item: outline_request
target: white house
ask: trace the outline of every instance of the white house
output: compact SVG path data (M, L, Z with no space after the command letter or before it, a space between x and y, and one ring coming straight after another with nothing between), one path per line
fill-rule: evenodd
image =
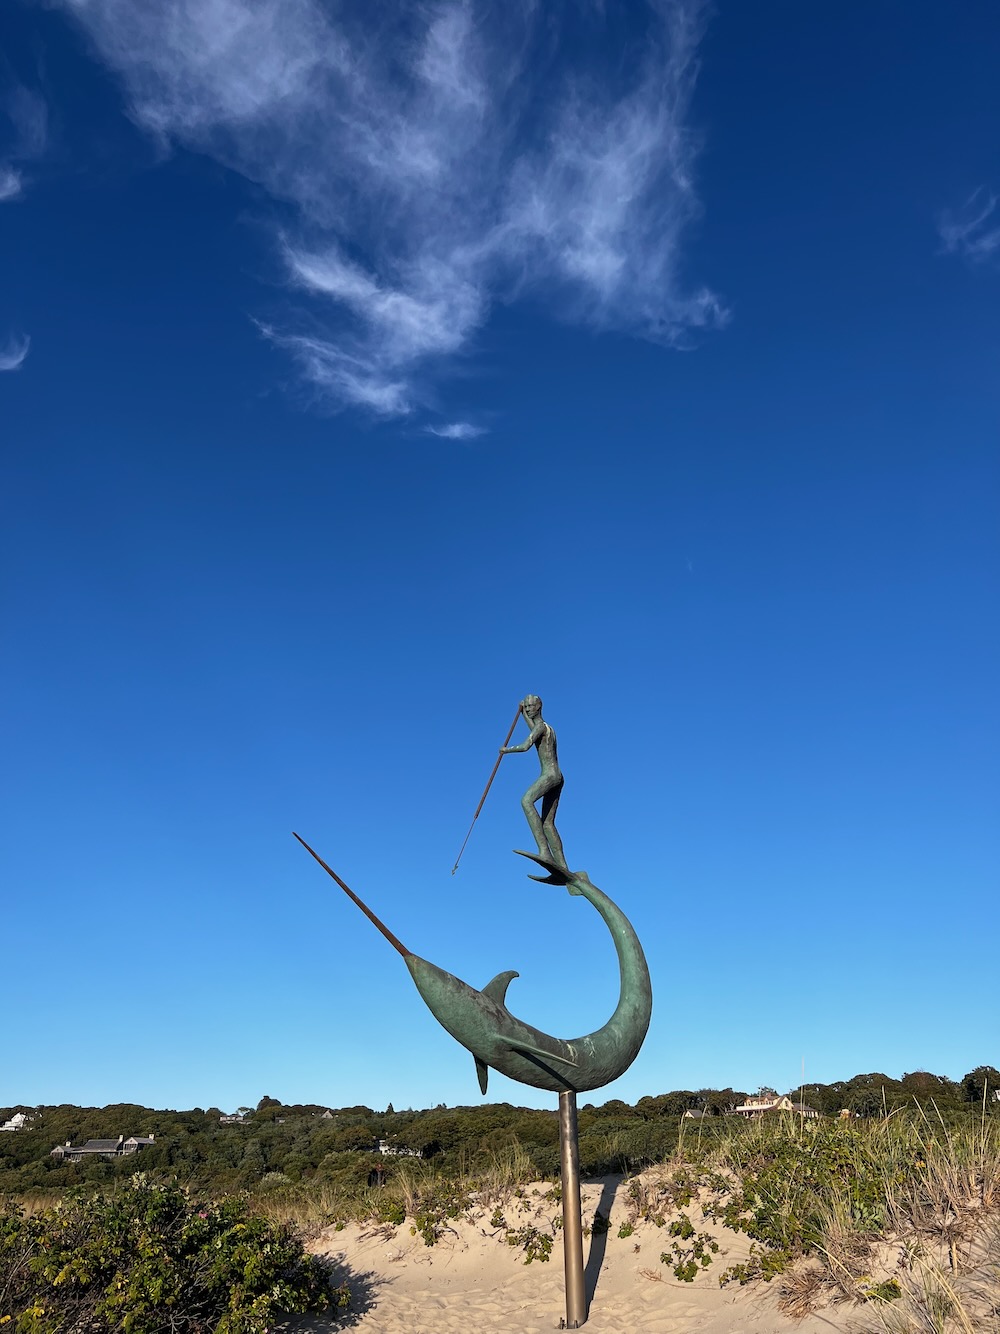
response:
M18 1112L7 1121L0 1126L0 1132L9 1131L11 1132L20 1130L27 1124L31 1117L24 1113Z
M377 1146L378 1152L384 1156L406 1156L422 1158L422 1150L400 1146L385 1139L379 1139Z
M817 1119L821 1116L817 1110L803 1103L797 1102L785 1095L771 1094L767 1093L747 1098L746 1102L737 1106L734 1110L734 1114L742 1116L746 1119L755 1119L776 1111L800 1113L805 1119Z

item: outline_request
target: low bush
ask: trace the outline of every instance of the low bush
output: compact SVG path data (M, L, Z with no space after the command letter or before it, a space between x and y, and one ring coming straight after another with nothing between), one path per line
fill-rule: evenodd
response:
M9 1323L18 1334L59 1334L63 1331L125 1331L140 1334L264 1334L279 1313L337 1309L349 1303L347 1287L332 1289L325 1267L308 1254L290 1228L252 1215L242 1197L229 1197L217 1204L198 1204L181 1186L152 1184L141 1174L107 1192L80 1192L28 1216L10 1201L0 1209L0 1326Z

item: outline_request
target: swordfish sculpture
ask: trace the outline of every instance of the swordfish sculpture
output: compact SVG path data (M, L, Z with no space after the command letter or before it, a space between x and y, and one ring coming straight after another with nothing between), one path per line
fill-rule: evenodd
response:
M567 887L570 894L586 898L605 920L617 948L621 985L619 1003L606 1025L589 1035L567 1040L551 1036L515 1017L505 1005L508 984L520 974L512 970L499 973L481 991L407 949L299 835L294 836L352 898L403 957L417 990L439 1023L474 1056L481 1092L486 1093L489 1067L517 1081L556 1092L593 1090L615 1080L632 1064L645 1038L651 1015L651 985L645 958L636 933L622 911L582 872L569 872L531 853L523 853L548 871L547 877L531 877Z
M549 857L520 851L548 873L530 878L567 888L571 895L585 898L599 912L611 933L617 953L620 972L620 997L613 1015L601 1029L582 1037L567 1040L551 1036L517 1018L505 1005L509 983L520 974L512 970L499 973L481 991L407 949L310 846L297 834L293 835L363 911L401 955L424 1002L441 1025L474 1056L481 1092L486 1094L489 1067L517 1081L546 1090L577 1093L598 1088L616 1079L633 1063L645 1037L651 1016L652 1000L650 977L642 948L631 924L614 902L591 882L586 872L568 870L558 843L559 861L552 859L554 839L538 820L537 843L547 837ZM527 745L511 750L525 750L535 743L542 702L535 696L527 696L520 709L533 732ZM539 749L545 778L546 755Z

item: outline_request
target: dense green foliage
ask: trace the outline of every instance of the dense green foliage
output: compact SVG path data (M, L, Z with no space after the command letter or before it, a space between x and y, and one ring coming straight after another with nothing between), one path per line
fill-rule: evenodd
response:
M927 1130L906 1118L892 1122L890 1134L883 1133L886 1122L872 1123L870 1127L837 1120L801 1127L802 1134L774 1134L770 1127L749 1127L746 1135L730 1144L727 1155L736 1184L715 1214L730 1227L746 1232L757 1243L750 1264L737 1266L730 1275L740 1280L779 1273L791 1259L813 1252L825 1242L834 1208L855 1235L875 1237L888 1230L893 1201L921 1178L926 1162L922 1134Z
M100 1109L69 1106L0 1108L0 1119L20 1109L33 1115L23 1130L0 1135L0 1194L60 1193L81 1184L100 1185L127 1178L138 1169L213 1195L242 1190L264 1191L294 1187L363 1191L373 1179L385 1184L410 1159L379 1154L378 1141L421 1154L442 1175L474 1175L487 1169L500 1148L513 1144L526 1153L535 1177L551 1177L559 1173L558 1124L555 1112L499 1104L396 1112L391 1105L382 1114L364 1106L343 1107L326 1116L321 1105L286 1106L266 1096L242 1123L221 1125L219 1110L159 1111L125 1103ZM701 1089L642 1097L634 1107L619 1100L579 1108L581 1170L588 1175L635 1170L670 1157L682 1138L712 1141L733 1125L727 1114L747 1096L744 1091ZM1000 1085L1000 1073L983 1065L957 1081L919 1071L896 1080L875 1072L828 1085L808 1085L790 1094L830 1117L847 1108L855 1116L879 1118L899 1108L919 1106L947 1117L1000 1112L993 1094ZM54 1145L129 1134L155 1135L155 1142L136 1157L65 1164L50 1155ZM704 1120L682 1121L686 1110L705 1112Z
M1000 1073L990 1066L981 1066L958 1081L924 1071L905 1073L899 1081L879 1072L859 1074L846 1081L838 1081L829 1085L808 1084L790 1091L789 1096L796 1101L800 1098L825 1115L837 1115L843 1108L860 1117L880 1117L906 1106L933 1106L942 1111L956 1111L981 1104L985 1088L990 1098L1000 1089ZM992 1109L1000 1110L1000 1104Z
M259 1334L278 1310L318 1309L331 1301L330 1282L290 1229L371 1220L389 1235L402 1226L430 1247L466 1222L489 1223L499 1241L522 1251L525 1263L548 1260L561 1223L560 1188L525 1184L558 1175L558 1127L555 1113L495 1104L421 1112L283 1105L267 1097L239 1123L222 1124L219 1111L158 1112L135 1106L34 1108L26 1128L0 1136L0 1188L36 1212L0 1209L0 1322L20 1334L53 1334L64 1329L121 1330L134 1334ZM794 1092L794 1099L835 1115L812 1119L781 1112L748 1122L725 1113L746 1097L736 1090L685 1091L579 1109L580 1159L585 1176L622 1172L625 1215L611 1230L622 1241L647 1224L658 1230L661 1260L684 1282L711 1268L725 1280L786 1279L792 1262L808 1256L813 1288L834 1285L853 1300L888 1300L909 1290L873 1261L878 1238L906 1235L935 1238L956 1271L983 1221L1000 1210L1000 1075L983 1065L956 1082L919 1071L896 1082L877 1074ZM50 1155L53 1143L155 1133L140 1155L67 1164ZM721 1226L747 1234L753 1245L748 1259L727 1269L717 1262ZM609 1219L598 1211L585 1231L607 1232ZM348 1300L343 1288L332 1293L334 1303Z
M806 1121L790 1118L753 1121L702 1155L700 1166L678 1170L687 1196L694 1172L704 1215L752 1238L751 1258L726 1270L721 1281L770 1279L801 1257L821 1253L847 1295L865 1297L871 1285L867 1272L874 1242L889 1234L936 1238L952 1251L959 1242L967 1243L988 1216L1000 1208L1000 1116L930 1117L915 1109L879 1119Z
M307 1254L288 1226L273 1224L251 1214L244 1200L233 1196L215 1205L199 1205L179 1186L153 1184L141 1173L107 1191L79 1191L53 1206L27 1216L10 1202L0 1211L0 1325L10 1323L19 1334L53 1334L65 1330L123 1330L133 1334L209 1334L263 1334L279 1313L323 1310L348 1304L346 1287L333 1291L322 1263Z
M175 1177L193 1189L218 1193L247 1189L273 1189L296 1184L363 1189L374 1172L390 1177L410 1158L380 1155L377 1142L387 1140L395 1149L416 1151L446 1174L473 1173L488 1165L499 1147L514 1142L527 1152L539 1177L559 1172L558 1124L555 1112L516 1108L506 1104L488 1104L480 1107L377 1113L366 1107L346 1108L323 1120L321 1108L269 1106L250 1115L243 1124L220 1125L218 1110L156 1111L127 1104L91 1110L68 1106L39 1108L23 1130L0 1137L0 1191L20 1195L63 1191L82 1184L104 1184L132 1175L140 1165L144 1172ZM606 1109L585 1108L580 1111L581 1152L586 1172L618 1170L629 1161L648 1162L669 1153L677 1138L678 1118L652 1107L640 1113L622 1104L609 1104ZM124 1135L152 1133L156 1141L137 1156L110 1161L95 1157L74 1165L51 1157L54 1145Z

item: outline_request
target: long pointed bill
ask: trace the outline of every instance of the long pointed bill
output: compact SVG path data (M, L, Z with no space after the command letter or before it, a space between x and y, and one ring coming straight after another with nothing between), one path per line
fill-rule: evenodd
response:
M389 942L404 958L412 954L351 889L299 835L293 831L293 835L310 854L323 868L371 921Z

